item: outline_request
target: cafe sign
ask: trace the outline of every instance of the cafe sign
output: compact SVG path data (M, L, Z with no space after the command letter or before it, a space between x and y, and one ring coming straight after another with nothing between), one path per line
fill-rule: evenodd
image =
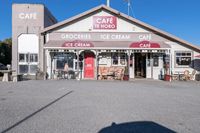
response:
M77 40L73 41L67 41L61 45L63 46L61 47L94 47L94 46L91 42L87 41L84 41Z
M93 16L93 29L97 29L108 30L112 30L117 29L117 18L114 16Z
M130 45L130 48L160 48L160 44L158 43L156 43L148 41L142 41L140 42L135 42Z
M18 14L19 19L26 20L33 20L37 19L37 13L36 12L28 13L24 13L22 12Z

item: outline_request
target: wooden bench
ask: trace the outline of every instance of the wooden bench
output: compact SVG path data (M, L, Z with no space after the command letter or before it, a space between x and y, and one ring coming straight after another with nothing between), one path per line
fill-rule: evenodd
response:
M115 66L107 67L101 66L103 67L99 67L98 74L98 79L103 80L123 80L124 72L125 68L121 66Z

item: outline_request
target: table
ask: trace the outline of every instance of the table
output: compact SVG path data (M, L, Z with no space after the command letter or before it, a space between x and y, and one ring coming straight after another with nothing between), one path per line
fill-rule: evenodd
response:
M76 70L70 69L67 71L62 70L64 69L57 69L59 70L54 70L54 74L53 78L56 79L75 79L80 80L82 78L81 73L82 75L82 71L80 70Z
M182 80L182 75L183 77L184 73L183 71L175 71L175 72L172 77L175 77L175 80L180 80L178 81Z
M5 82L7 82L11 80L11 76L12 72L15 72L15 70L0 70L1 73L3 73L3 77L2 81Z

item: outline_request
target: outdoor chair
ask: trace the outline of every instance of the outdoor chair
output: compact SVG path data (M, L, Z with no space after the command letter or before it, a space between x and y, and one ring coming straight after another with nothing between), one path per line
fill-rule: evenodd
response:
M99 67L98 72L98 77L99 75L98 79L101 80L102 80L102 75L103 67Z
M118 80L123 80L124 72L124 68L117 68L117 69L115 73L115 79Z
M195 70L193 70L191 75L190 76L190 80L194 80L195 79L195 75L197 71Z
M178 80L179 79L179 75L177 74L172 73L171 75L171 79L174 80Z
M182 75L182 80L188 81L189 79L190 81L190 75L188 70L185 70L183 76Z
M104 67L102 73L102 79L107 79L108 71L109 70L108 67Z
M108 69L107 67L99 67L99 79L102 80L107 79Z
M109 67L108 73L107 76L108 81L109 80L113 80L115 75L114 76L115 72L115 67Z

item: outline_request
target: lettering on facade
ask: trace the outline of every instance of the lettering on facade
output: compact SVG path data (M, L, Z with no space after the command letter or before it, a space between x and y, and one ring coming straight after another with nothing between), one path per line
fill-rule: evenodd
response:
M71 39L69 40L74 39L87 40L91 39L91 35L89 34L61 34L61 39Z
M37 13L19 13L18 17L21 19L26 20L32 20L35 19L33 20L37 19Z
M195 56L196 58L200 58L200 54Z
M93 29L105 29L103 30L107 29L108 30L117 29L117 18L113 16L93 16Z
M150 33L119 33L115 32L111 33L112 32L108 33L104 32L84 33L68 32L70 33L51 33L50 35L50 39L53 40L59 40L57 39L66 40L79 40L96 41L133 41L131 42L135 41L140 42L145 41L149 41L151 42L152 40L157 41L165 41L161 38L157 37L157 36Z
M160 44L148 41L143 41L139 42L135 42L133 43L128 47L133 48L160 48Z
M94 47L94 46L91 42L83 41L76 40L76 41L69 42L65 42L62 46L63 47Z
M105 40L125 40L130 39L130 35L124 34L100 34L100 39Z
M145 34L143 35L139 35L138 38L140 41L145 40L151 41L150 40L152 39L151 34Z

